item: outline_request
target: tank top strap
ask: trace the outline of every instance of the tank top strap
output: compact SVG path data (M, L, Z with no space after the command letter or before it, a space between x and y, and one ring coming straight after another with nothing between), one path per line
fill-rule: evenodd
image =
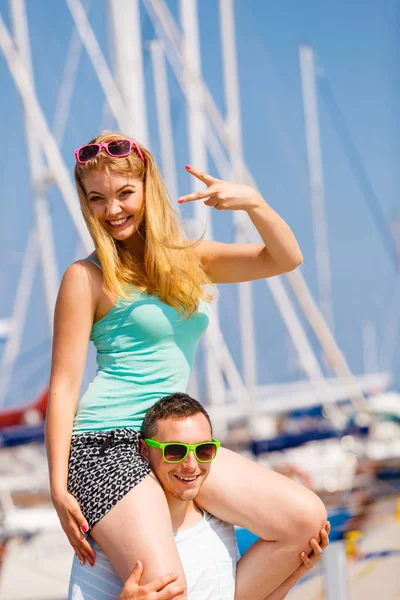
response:
M90 257L86 257L85 260L88 260L95 264L100 270L102 270L102 266L101 266L100 262L93 258L89 256Z

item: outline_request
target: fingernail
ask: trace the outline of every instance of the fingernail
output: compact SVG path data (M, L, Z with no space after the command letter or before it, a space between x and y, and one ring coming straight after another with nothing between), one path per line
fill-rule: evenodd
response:
M178 199L177 203L178 201L178 203L182 203L185 201L182 199Z
M190 170L192 167L190 165L186 164L185 167L185 169Z
M88 529L88 525L84 524L81 528L84 533L86 533L87 532L89 528Z
M84 560L82 559L80 559L80 562L83 567L84 564Z

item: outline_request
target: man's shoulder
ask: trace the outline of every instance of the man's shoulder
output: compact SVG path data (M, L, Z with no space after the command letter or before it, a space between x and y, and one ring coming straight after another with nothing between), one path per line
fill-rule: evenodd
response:
M219 537L225 539L228 537L235 538L235 530L234 526L203 510L203 515L200 521L196 524L188 529L181 531L175 532L175 539L177 543L181 542L189 538L208 536Z
M194 537L199 538L207 538L208 542L218 544L231 549L232 552L236 547L236 533L233 525L224 521L209 513L204 510L204 515L200 525L196 532L193 532Z
M222 520L208 512L204 511L204 521L212 528L216 531L220 530L223 531L229 531L233 533L235 530L233 525L227 522Z

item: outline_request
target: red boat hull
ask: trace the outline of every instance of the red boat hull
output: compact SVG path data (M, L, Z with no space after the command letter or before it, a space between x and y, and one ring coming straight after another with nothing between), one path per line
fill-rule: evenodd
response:
M22 408L3 411L0 412L0 428L22 425L27 425L31 419L32 413L36 413L39 421L44 421L48 402L48 389L46 388L39 396L35 402Z

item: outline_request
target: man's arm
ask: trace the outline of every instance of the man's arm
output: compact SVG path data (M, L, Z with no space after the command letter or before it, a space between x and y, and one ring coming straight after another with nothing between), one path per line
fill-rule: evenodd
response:
M320 558L322 551L326 548L329 543L330 524L328 522L325 528L320 530L320 536L321 540L319 544L315 538L310 541L310 545L312 548L312 553L308 556L304 551L300 555L303 564L300 565L296 571L275 590L264 599L267 600L283 600L292 588L307 572L313 568Z
M119 600L172 600L182 593L182 585L175 583L179 575L173 573L157 579L145 585L140 585L140 581L143 571L143 564L138 560L133 571L127 580L119 597Z

